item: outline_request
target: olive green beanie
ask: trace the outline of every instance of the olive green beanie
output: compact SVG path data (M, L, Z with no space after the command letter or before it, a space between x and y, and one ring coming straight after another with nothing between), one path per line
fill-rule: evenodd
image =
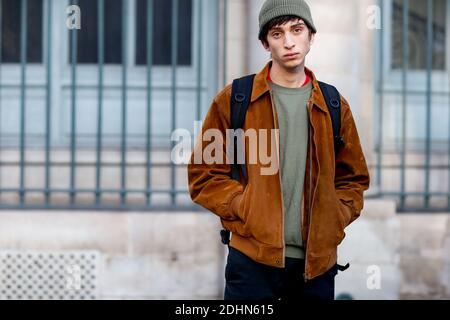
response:
M317 31L314 25L310 9L307 3L303 0L266 0L262 6L259 15L259 28L261 33L263 27L271 20L277 17L287 15L292 15L297 16L303 19L307 25L311 28L313 33L316 33Z

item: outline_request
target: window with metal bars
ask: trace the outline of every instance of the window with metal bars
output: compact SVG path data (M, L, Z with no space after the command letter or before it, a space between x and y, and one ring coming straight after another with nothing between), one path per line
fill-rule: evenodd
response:
M426 62L427 22L427 1L418 0L408 1L408 22L409 67L410 70L426 70ZM432 22L433 30L433 70L446 70L447 36L447 32L446 28L447 20L447 0L433 0ZM404 5L403 0L394 0L392 4L392 67L394 69L401 69L403 64L402 53L402 44L404 35L403 32L403 9Z
M79 5L81 12L81 28L77 33L77 64L93 64L98 63L98 41L103 41L104 47L104 64L122 64L122 16L123 0L105 0L103 8L104 23L102 35L98 33L98 16L99 4L98 0L79 0L69 3ZM173 0L137 0L135 4L134 26L135 42L135 65L147 65L147 33L148 19L152 19L152 64L156 66L166 66L172 64L171 58L172 44ZM177 64L181 66L190 66L192 62L192 0L178 0L177 29ZM147 7L150 3L152 7L150 18L147 14ZM68 45L70 48L71 38L74 33L69 31ZM69 50L68 62L70 63L72 51Z
M0 2L1 54L1 63L21 63L21 52L22 42L21 35L25 36L26 52L26 59L28 63L43 63L42 27L43 13L43 0L37 0L24 2L19 0L1 0ZM26 18L26 32L22 33L22 13ZM23 7L25 12L21 12Z

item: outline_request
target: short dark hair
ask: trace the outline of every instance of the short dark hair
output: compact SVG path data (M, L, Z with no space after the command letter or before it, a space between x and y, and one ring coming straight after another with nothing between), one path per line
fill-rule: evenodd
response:
M266 44L268 43L267 40L267 36L269 31L274 27L281 25L283 25L289 21L302 19L306 25L309 31L310 36L312 35L310 34L315 32L313 30L310 26L305 20L297 16L293 15L284 15L272 19L262 27L258 36L259 40Z

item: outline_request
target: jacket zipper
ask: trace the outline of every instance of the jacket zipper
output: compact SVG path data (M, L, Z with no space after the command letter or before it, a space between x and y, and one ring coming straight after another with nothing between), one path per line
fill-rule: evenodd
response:
M303 275L305 283L308 281L308 276L306 270L306 268L308 264L308 254L309 236L311 228L312 214L311 215L312 209L312 199L314 199L316 188L314 188L314 192L311 196L312 176L312 146L311 142L312 138L312 131L313 129L311 121L311 116L310 109L312 105L311 99L308 103L308 120L309 126L311 130L309 132L309 137L310 159L310 166L309 175L310 179L309 188L310 188L309 193L309 201L308 224L308 229L306 242L305 261L305 271Z
M282 262L283 268L285 265L285 239L284 232L285 232L284 228L285 212L283 196L282 182L281 179L280 158L279 142L276 134L275 136L276 148L277 152L278 170L279 182L281 194L280 196L281 200L282 210L282 241L283 249ZM274 128L279 130L278 120L278 116L275 105L273 101L272 90L270 90L270 95L272 107L272 111L274 126Z

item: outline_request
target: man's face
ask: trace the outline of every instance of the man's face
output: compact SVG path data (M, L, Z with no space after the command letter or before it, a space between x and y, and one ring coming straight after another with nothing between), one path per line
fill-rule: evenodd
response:
M309 52L314 39L314 34L310 34L306 25L302 19L288 21L288 22L283 25L276 26L270 29L267 36L267 44L263 42L263 45L267 51L271 53L273 61L283 68L288 70L297 68L303 63L306 56Z

